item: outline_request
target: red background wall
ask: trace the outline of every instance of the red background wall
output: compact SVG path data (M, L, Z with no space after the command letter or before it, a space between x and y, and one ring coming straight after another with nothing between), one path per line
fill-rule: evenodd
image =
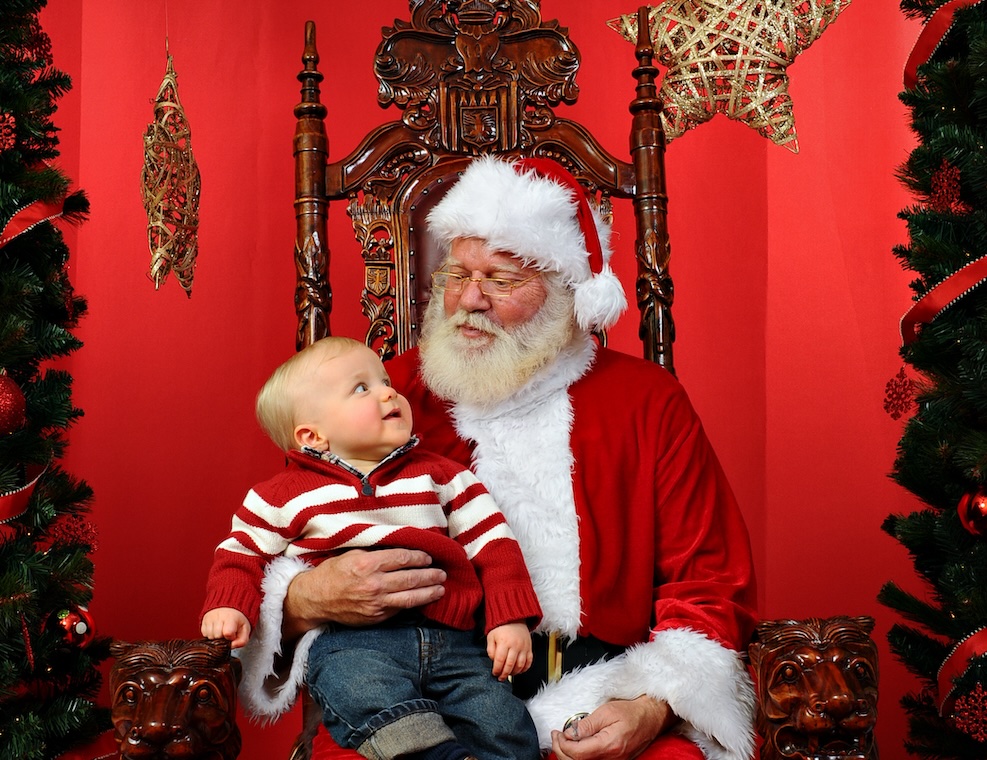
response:
M331 157L340 158L370 127L397 114L379 110L371 64L382 26L409 15L405 0L364 3L240 0L130 2L125 0L54 0L43 16L58 66L73 76L75 88L61 101L62 167L92 199L92 219L71 235L73 284L91 303L78 332L86 346L68 361L83 419L72 432L67 467L95 488L94 519L99 530L93 612L101 633L122 639L194 637L210 553L247 487L280 466L281 456L259 431L252 414L253 395L271 369L294 349L292 134L305 19L318 22ZM908 280L890 251L906 234L895 213L910 201L892 174L912 144L898 93L902 66L919 28L888 3L855 3L789 70L801 153L795 155L721 115L671 144L667 156L679 377L689 390L740 498L752 531L765 618L866 614L875 616L882 661L879 737L884 760L903 757L904 719L897 699L915 684L888 652L884 635L894 620L874 599L886 579L917 586L905 552L878 527L888 512L911 510L914 500L887 479L901 427L882 408L885 384L899 369L897 320L909 303ZM202 176L199 264L191 300L172 278L157 293L146 276L149 259L139 187L143 134L164 69L167 34ZM634 48L604 25L606 20L635 8L612 0L543 0L543 18L560 18L583 54L580 103L559 113L583 120L613 152L626 157ZM363 266L341 206L331 209L335 333L363 334L358 298ZM243 722L246 760L284 756L299 724L292 718L262 729ZM625 211L618 223L617 270L633 293L633 237ZM615 329L611 343L630 352L638 351L633 314Z

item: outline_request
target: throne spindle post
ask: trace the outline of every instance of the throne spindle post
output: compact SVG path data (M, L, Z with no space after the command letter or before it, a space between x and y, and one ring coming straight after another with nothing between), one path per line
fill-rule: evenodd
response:
M641 317L639 332L646 358L674 372L672 349L674 330L671 313L673 294L672 280L669 274L670 248L667 223L668 194L666 189L664 160L665 138L660 117L663 105L657 95L656 80L659 71L653 63L654 51L649 32L649 8L643 5L638 11L638 35L635 52L639 64L632 72L637 81L636 96L628 108L632 114L630 151L635 171L634 205L637 231L636 252L638 271L636 290Z
M302 58L303 68L297 77L301 84L301 102L293 109L297 120L294 137L296 238L294 248L297 278L295 304L298 321L296 348L300 349L331 333L329 319L332 303L332 295L328 277L330 257L327 235L328 203L326 199L326 168L328 152L328 141L325 128L326 106L321 103L319 85L324 77L318 70L319 57L316 46L316 30L314 21L307 21L305 27L305 44Z

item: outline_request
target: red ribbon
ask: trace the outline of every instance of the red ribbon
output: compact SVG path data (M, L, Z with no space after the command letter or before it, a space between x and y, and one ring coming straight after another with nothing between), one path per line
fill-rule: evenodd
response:
M921 325L930 323L946 309L986 280L987 280L987 256L983 256L961 268L929 291L904 314L900 322L900 331L903 345L909 345L914 341L921 329Z
M27 470L27 477L31 480L22 487L4 494L0 495L0 537L8 536L10 529L3 524L9 522L24 514L37 483L47 467L40 465L28 465Z
M940 702L940 716L945 717L951 712L955 702L952 694L955 688L954 680L963 674L969 666L969 660L987 653L987 628L981 628L971 634L956 645L941 666L938 675L938 690Z
M0 248L2 248L17 236L26 232L44 221L55 221L64 214L64 196L53 202L36 201L29 204L16 212L0 231Z
M953 0L939 7L924 27L909 56L904 69L904 85L906 89L913 89L917 83L917 68L927 62L940 44L953 23L953 17L956 10L975 4L981 0Z

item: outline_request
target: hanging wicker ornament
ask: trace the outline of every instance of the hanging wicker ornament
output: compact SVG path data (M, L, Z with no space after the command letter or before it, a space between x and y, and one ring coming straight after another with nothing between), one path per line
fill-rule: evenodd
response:
M148 220L147 230L151 259L149 276L157 290L172 271L190 298L198 247L198 212L200 193L200 174L192 152L190 128L178 95L177 78L170 53L167 58L167 69L154 102L154 121L148 125L144 138L145 161L142 173L142 196Z
M669 142L719 113L748 125L775 143L798 153L787 69L849 5L850 0L770 0L754 3L743 0L672 0L649 9L650 34L658 62L668 68L658 96L663 101L662 122ZM633 12L607 22L609 26L633 43L637 38L637 14Z

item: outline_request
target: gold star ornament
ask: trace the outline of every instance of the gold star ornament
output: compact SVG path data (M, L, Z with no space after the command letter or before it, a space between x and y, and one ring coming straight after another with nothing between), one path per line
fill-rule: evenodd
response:
M798 152L787 68L801 52L808 48L849 4L850 0L672 0L649 10L649 30L657 61L667 69L658 95L663 103L662 122L669 142L719 113L744 123L777 144ZM637 13L610 20L608 25L634 44L637 39Z

